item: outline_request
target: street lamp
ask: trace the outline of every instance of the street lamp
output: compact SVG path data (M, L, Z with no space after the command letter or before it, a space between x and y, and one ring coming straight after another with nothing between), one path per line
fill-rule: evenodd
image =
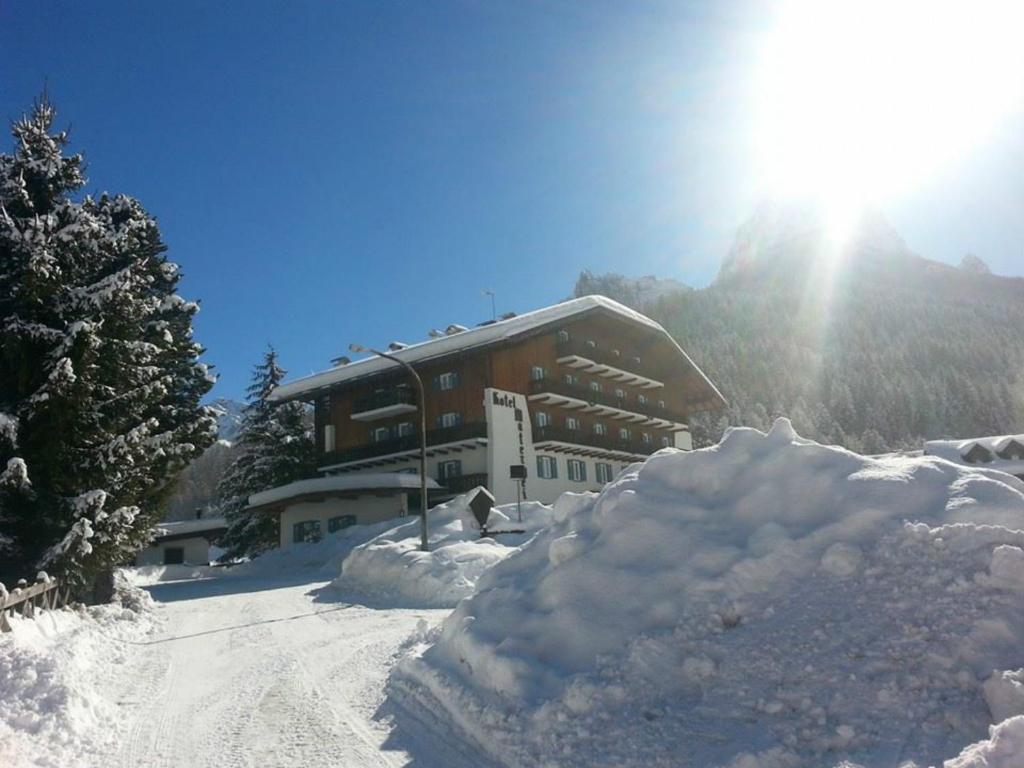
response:
M354 353L368 352L399 364L410 373L416 385L418 394L420 417L420 463L421 509L420 522L421 542L420 549L425 552L429 550L427 527L427 510L428 506L427 495L426 460L426 426L425 393L421 377L412 366L392 355L372 348L367 348L355 343L349 344L349 350Z

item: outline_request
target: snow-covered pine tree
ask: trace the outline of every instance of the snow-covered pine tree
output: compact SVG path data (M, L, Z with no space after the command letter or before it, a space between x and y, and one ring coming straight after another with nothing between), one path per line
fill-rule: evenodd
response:
M84 184L81 155L65 155L66 132L51 133L56 111L44 96L29 114L13 124L14 152L0 157L0 422L10 425L0 444L0 466L6 467L1 514L16 556L6 561L11 568L32 574L37 565L62 574L85 592L97 574L125 561L149 539L175 475L213 440L215 420L199 403L214 381L199 357L203 350L192 338L192 319L199 307L176 294L180 270L167 259L156 223L134 199L121 195L76 200L72 197Z
M252 494L309 476L313 470L315 457L305 405L298 402L277 403L270 401L269 396L287 374L279 365L276 351L270 346L259 364L254 368L252 382L247 391L248 403L244 410L242 425L235 444L238 454L227 470L218 487L218 507L227 519L228 529L219 543L232 557L253 556L276 545L279 538L277 516L272 514L256 514L246 511L248 497Z

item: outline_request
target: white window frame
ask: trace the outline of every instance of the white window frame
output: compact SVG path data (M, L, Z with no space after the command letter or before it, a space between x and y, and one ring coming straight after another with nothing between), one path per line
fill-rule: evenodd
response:
M650 434L646 432L641 434L641 439L644 445L652 445L652 438Z
M557 479L558 475L557 462L557 457L539 454L537 456L537 473L539 478L544 479Z
M539 428L546 427L551 425L551 420L550 416L547 412L539 411L536 414L536 423Z
M598 393L602 392L602 386L600 382L593 380L589 383L590 390Z
M461 413L457 411L449 411L441 414L438 418L438 423L440 428L449 428L457 426L461 423Z
M604 423L600 422L595 422L593 430L595 435L603 436L607 434L607 429Z
M530 377L531 381L541 381L547 377L547 373L543 366L533 365L530 370Z
M336 445L336 435L335 426L332 424L326 424L323 429L324 441L324 453L334 452Z
M415 429L412 422L400 422L396 428L396 433L398 437L405 437L415 435Z
M438 387L440 391L450 391L456 388L459 382L458 373L454 371L449 371L440 374L438 377Z
M627 442L631 440L631 432L628 428L624 427L620 427L619 432L619 440Z
M377 443L386 442L391 439L391 430L387 427L379 426L373 428L371 432L372 442Z
M586 464L583 460L577 459L567 459L567 477L570 481L577 482L587 482L587 477Z
M597 482L602 483L609 483L613 478L612 465L604 462L595 462L595 477Z
M438 461L437 468L437 476L439 481L443 481L449 479L462 476L462 461L458 459Z
M669 436L661 436L661 443L662 447L672 447L673 443Z
M565 425L566 429L573 431L578 431L580 428L580 423L579 419L573 416L567 416L565 420Z

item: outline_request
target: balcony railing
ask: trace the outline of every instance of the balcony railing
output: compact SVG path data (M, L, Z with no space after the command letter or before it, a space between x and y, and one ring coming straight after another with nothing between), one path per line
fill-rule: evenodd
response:
M591 431L569 429L561 426L548 425L533 428L533 440L535 444L550 441L560 442L634 454L648 455L659 449L660 446L634 439L623 440L616 434L598 434Z
M456 494L464 493L478 486L487 486L488 478L487 473L471 473L442 479L438 478L437 482L444 487L450 492Z
M391 389L379 391L356 399L353 404L352 413L356 414L396 405L416 405L416 399L412 390L407 387L396 387Z
M576 356L584 358L612 367L631 372L639 373L638 369L641 364L641 359L626 353L615 354L616 350L608 349L582 341L573 339L556 343L556 353L558 357Z
M645 403L641 403L636 395L620 397L605 391L596 391L585 386L551 378L545 378L529 382L529 394L551 393L569 397L596 405L601 405L621 410L680 423L686 423L686 415L661 407L649 399Z
M320 462L322 466L345 463L407 451L417 450L420 445L419 433L413 434L338 450L323 455ZM487 424L482 422L443 428L439 428L427 431L427 447L487 436Z

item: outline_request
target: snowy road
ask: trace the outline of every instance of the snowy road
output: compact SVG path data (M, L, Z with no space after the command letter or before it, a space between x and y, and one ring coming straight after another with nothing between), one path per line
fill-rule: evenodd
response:
M149 588L167 619L162 631L131 654L129 663L109 683L127 724L119 752L109 764L126 768L272 766L420 766L426 768L481 764L452 750L451 739L396 725L393 718L381 714L385 680L397 650L422 618L432 625L448 614L443 610L376 609L348 601L322 583L275 582L242 577L159 584Z

